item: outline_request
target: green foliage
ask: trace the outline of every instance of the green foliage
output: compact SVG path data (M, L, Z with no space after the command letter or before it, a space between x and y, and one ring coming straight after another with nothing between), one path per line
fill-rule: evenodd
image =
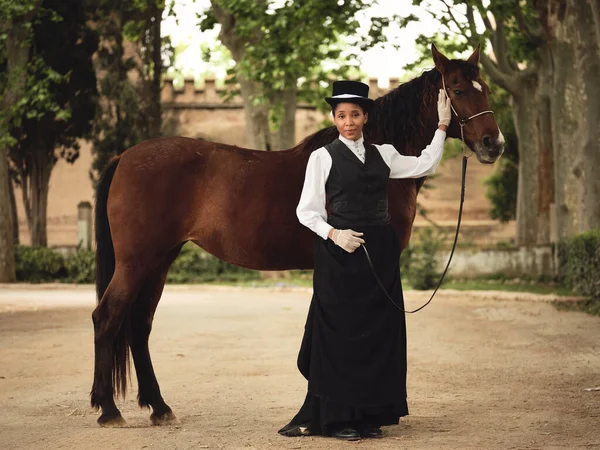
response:
M502 33L506 36L508 63L516 69L517 64L526 62L535 58L537 44L536 40L524 34L517 21L517 7L522 15L524 21L531 30L536 30L538 26L533 1L495 0L484 6L483 2L470 0L455 0L451 2L444 0L413 0L413 5L419 5L437 21L440 25L432 36L420 35L416 40L417 44L422 47L428 48L432 42L439 44L438 48L447 54L460 53L466 49L467 45L474 46L478 43L482 44L484 51L491 34L492 22L489 17L493 18L493 27L502 26ZM476 23L483 23L486 27L482 30L477 28ZM473 18L474 28L469 22L470 14Z
M559 265L559 274L565 284L573 289L580 294L591 297L596 300L600 299L600 229L596 229L588 232L582 233L561 242L558 247Z
M75 283L95 283L95 251L91 250L79 249L65 257L53 249L42 247L16 246L16 265L17 281L24 282L40 282L57 281ZM184 246L179 256L173 264L168 273L167 282L172 283L236 282L259 280L259 272L239 267L222 261L206 252L193 244L189 243Z
M497 163L493 174L492 174L483 181L487 188L486 193L486 197L491 201L492 207L489 212L490 218L504 223L516 218L518 182L518 164L514 160L516 152L507 152Z
M24 195L24 205L33 242L42 245L46 243L45 228L45 210L50 174L57 160L61 158L72 164L79 155L79 139L89 137L96 104L96 79L92 58L98 43L98 36L88 24L89 17L83 3L78 0L45 0L36 2L26 2L28 17L14 17L14 22L5 24L4 30L12 29L17 35L6 33L0 39L0 94L6 99L13 91L16 98L2 112L0 131L2 144L8 146L11 177L22 188ZM4 17L10 16L10 8L6 9L7 4L1 3L0 14ZM9 68L8 53L19 56L19 63L13 60ZM20 23L25 23L29 32L24 34ZM36 227L34 223L42 224Z
M271 105L271 122L276 128L283 115L282 94L285 90L298 89L298 99L321 105L324 91L328 90L331 78L348 76L353 70L357 73L358 63L352 49L359 48L363 50L385 41L385 29L394 18L384 17L374 17L366 36L356 35L360 26L356 14L371 4L364 0L308 0L300 2L291 0L278 3L268 0L257 2L253 0L214 0L211 7L201 18L201 30L213 29L218 23L217 8L233 17L234 27L233 32L236 38L245 42L236 67L230 74L257 82L262 86L262 92L256 102ZM236 81L234 76L230 81Z
M401 254L400 261L400 271L402 278L406 276L407 280L411 270L411 264L412 258L414 254L414 250L412 245L408 245Z
M574 301L573 300L563 301L558 300L551 302L558 310L569 311L574 311L583 312L587 313L591 315L600 316L600 299L589 299Z
M195 283L219 281L231 281L254 280L259 279L259 272L243 268L224 262L213 256L196 246L190 243L185 245L180 254L171 267L167 277L167 282L172 283Z
M434 288L437 284L441 274L437 269L437 255L443 244L444 240L444 236L442 232L429 228L425 228L416 233L417 241L414 243L411 242L408 262L401 259L401 266L404 265L404 268L408 268L408 279L410 284L414 289L425 290Z
M0 0L0 21L4 23L13 21L14 20L20 20L32 11L36 9L37 5L41 1L37 0L23 0L19 1L9 0ZM4 33L4 28L2 28L2 33Z
M57 281L79 283L93 283L95 280L95 252L91 250L78 249L77 251L65 257L56 251L45 247L34 247L17 245L15 253L17 281L24 282L31 282L35 283L40 282Z
M160 22L165 6L165 0L136 0L132 2L122 2L118 0L90 0L95 24L101 39L101 45L97 53L96 66L103 74L99 84L102 101L93 123L93 158L90 176L94 184L110 159L143 140L159 136L161 131L160 78L164 70L164 61L172 62L173 50L168 39L160 38ZM125 56L126 41L133 43L128 49L134 49L135 54ZM160 46L158 54L154 51L158 41Z
M11 153L11 158L21 177L29 176L27 165L31 164L32 152L51 152L50 159L61 157L73 163L78 157L78 139L89 135L91 129L90 121L94 114L97 91L95 73L92 63L92 56L98 44L98 36L86 23L88 16L78 0L61 1L55 0L45 0L32 23L33 32L29 62L26 75L26 90L12 109L12 135L16 142ZM61 147L60 153L53 155L55 147Z
M55 251L45 247L33 247L18 245L15 248L15 257L16 275L17 281L36 282L52 281L66 277L65 261L63 257Z
M474 278L460 279L453 278L443 283L442 288L464 291L486 291L525 292L543 295L571 296L575 295L573 291L550 281L507 278L502 274L498 275L484 276Z
M78 283L95 283L95 274L96 264L95 251L84 249L77 249L77 251L65 258L65 266L67 273L67 278L69 282Z
M516 218L518 183L519 145L514 122L510 96L507 91L494 84L488 77L484 77L491 90L490 97L490 105L493 111L497 123L505 138L505 150L503 156L495 165L495 172L483 181L486 186L486 197L491 201L492 207L489 213L491 219L507 222Z

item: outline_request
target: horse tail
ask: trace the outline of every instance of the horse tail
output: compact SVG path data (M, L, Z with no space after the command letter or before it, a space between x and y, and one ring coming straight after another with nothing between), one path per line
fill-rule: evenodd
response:
M115 272L115 253L107 213L107 205L109 190L114 174L121 158L117 155L108 164L102 174L96 189L95 226L96 250L96 284L97 302L100 302ZM130 330L129 317L126 317L115 337L113 348L113 359L112 380L116 394L124 397L127 386L127 375L129 366L130 338Z
M96 259L96 284L97 302L99 303L107 288L113 276L115 269L115 259L114 250L107 212L107 204L109 189L120 158L115 156L108 164L101 176L96 189L95 218Z

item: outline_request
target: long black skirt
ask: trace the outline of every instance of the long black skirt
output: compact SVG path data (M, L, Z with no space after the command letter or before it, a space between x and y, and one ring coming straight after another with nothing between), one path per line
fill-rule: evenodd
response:
M299 425L306 426L311 434L328 435L335 424L348 423L358 425L362 422L377 426L397 424L400 417L408 414L406 398L406 337L405 314L391 304L374 277L363 248L359 248L353 253L346 252L331 241L317 238L315 244L314 290L298 359L298 369L308 381L308 391L304 404L288 426ZM396 305L404 309L399 267L400 247L395 231L390 225L364 227L357 230L363 232L366 246L377 274Z

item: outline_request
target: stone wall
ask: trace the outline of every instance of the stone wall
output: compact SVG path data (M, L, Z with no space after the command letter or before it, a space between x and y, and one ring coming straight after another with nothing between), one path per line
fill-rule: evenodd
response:
M240 96L235 96L228 101L224 101L225 88L218 87L215 79L206 77L201 86L197 86L194 78L185 78L182 88L176 89L171 79L165 79L161 93L161 100L163 107L166 131L168 135L179 135L204 139L244 147L248 145L246 141L243 104ZM304 138L318 130L324 118L313 106L302 103L298 105L296 116L296 143L300 142ZM370 97L375 98L383 95L393 88L398 86L398 78L388 79L388 88L380 88L378 78L370 78L368 82L370 89Z
M502 250L498 249L482 250L467 250L457 249L453 257L449 271L451 276L455 275L466 278L502 273L503 275L517 278L526 277L553 276L556 272L555 261L551 246L540 246L536 247ZM441 272L446 265L449 253L441 252L438 258L438 268Z

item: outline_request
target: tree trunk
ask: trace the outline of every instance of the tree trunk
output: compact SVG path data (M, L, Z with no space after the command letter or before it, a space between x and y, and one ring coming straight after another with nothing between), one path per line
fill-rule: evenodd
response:
M517 246L528 246L549 242L549 207L544 179L542 175L546 169L539 171L540 160L547 158L547 152L542 147L540 136L540 128L541 124L538 114L539 77L535 75L523 80L522 78L518 96L513 97L513 112L517 135L519 140L519 169L516 222L517 227L516 242ZM544 166L548 167L549 161L542 161Z
M593 12L586 0L570 0L557 14L550 16L546 26L550 36L553 65L552 114L555 166L557 230L560 239L596 227L600 227L600 151L600 133L597 125L600 119L600 88L597 83L600 78L600 57L593 20Z
M54 165L53 159L49 158L48 151L40 151L39 156L33 161L31 173L31 201L32 225L30 229L31 235L31 245L47 247L47 211L49 183L51 172Z
M161 88L161 77L163 68L161 51L162 47L161 32L161 27L163 8L158 8L155 2L151 4L151 16L154 20L150 28L152 43L152 66L153 68L150 93L151 97L150 104L150 119L149 130L150 138L158 137L161 135L162 121L162 115L160 98Z
M26 76L26 70L29 54L28 40L31 30L26 26L32 20L41 4L41 0L36 0L25 16L13 21L0 24L0 31L6 34L6 70L8 87L4 92L1 105L4 112L8 111L18 100L25 86ZM10 206L8 159L8 147L3 144L0 148L0 282L14 282L16 278L15 271L14 248L12 219L9 204ZM8 135L10 117L6 114L2 114L0 120L0 136Z
M244 106L244 110L246 129L246 137L249 148L261 150L272 150L274 146L272 140L269 124L269 111L267 105L263 104L256 104L255 99L261 94L259 86L255 83L249 80L239 77L240 88Z
M13 229L13 241L15 245L20 244L20 240L18 219L17 210L16 199L14 189L13 181L9 179L9 192L11 215L11 221Z
M550 97L552 92L551 77L551 60L547 48L541 48L539 52L540 57L537 75L539 85L535 101L536 105L536 127L538 132L537 147L538 151L537 160L537 181L538 191L537 214L537 244L547 244L551 242L550 218L551 206L555 199L554 167L553 138L551 111L551 101Z
M282 150L291 148L296 144L295 131L295 118L297 106L297 89L294 84L282 93L283 115L279 128L277 131L277 150Z
M597 46L600 47L600 3L596 0L587 0L588 3L591 9L594 27L595 29L595 35Z
M256 100L264 95L260 83L245 78L238 70L237 75L244 107L246 130L246 137L249 147L254 149L269 150L280 149L282 144L290 142L289 133L289 127L283 137L278 133L275 137L271 132L269 124L269 113L272 106L266 102L258 104ZM247 42L235 33L235 17L219 6L215 1L211 2L216 17L221 26L219 34L219 39L231 53L233 60L239 64L243 59L246 45L252 42ZM257 42L261 37L261 33L258 29L253 42ZM281 137L285 138L285 141L280 141ZM295 140L292 134L291 141Z
M547 67L541 55L537 60L529 62L530 66L524 71L502 72L486 55L482 55L482 64L493 81L508 91L512 98L514 123L519 143L519 166L516 221L516 245L527 246L545 244L550 241L550 208L554 194L553 172L554 162L552 149L550 112L546 107L549 103L548 94L549 77L546 73ZM496 59L501 59L503 55L496 55Z
M9 187L8 156L7 148L2 148L0 155L0 282L14 282L16 278L15 271L15 261L12 219L10 209Z
M579 78L579 99L582 104L580 109L581 125L582 153L581 157L582 163L582 195L581 202L583 206L581 213L580 226L580 231L585 231L600 227L600 79L600 39L596 32L600 24L594 22L594 18L598 19L598 3L592 2L596 9L585 0L576 0L574 4L575 22L574 33L576 37L575 47L576 63L574 68Z
M32 246L47 246L47 205L50 177L55 161L52 151L42 147L31 153L29 164L31 170L28 177L23 176L23 181L22 192L24 208L26 213L28 226L30 233Z

